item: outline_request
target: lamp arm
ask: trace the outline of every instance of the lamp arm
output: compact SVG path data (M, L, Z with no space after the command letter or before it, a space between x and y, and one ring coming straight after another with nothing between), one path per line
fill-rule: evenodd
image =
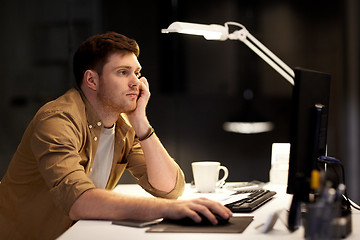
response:
M295 74L293 70L274 54L251 34L248 31L244 26L238 23L232 22L228 22L224 24L228 29L228 25L235 25L241 27L241 29L229 34L228 38L232 40L239 40L243 42L253 51L272 67L287 80L294 86L294 80Z
M293 77L286 72L277 64L265 54L256 47L253 43L246 39L243 42L260 57L273 68L287 80L290 84L294 85L294 81Z
M257 46L269 56L270 56L270 58L274 59L274 61L284 69L288 74L294 78L295 76L295 74L293 70L288 66L280 59L274 54L266 47L252 35L249 32L247 36L252 42L254 42L256 46Z

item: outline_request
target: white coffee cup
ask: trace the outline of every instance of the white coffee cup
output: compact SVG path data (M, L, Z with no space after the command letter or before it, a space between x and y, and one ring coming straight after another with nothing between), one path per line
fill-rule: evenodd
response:
M220 166L220 162L210 161L203 161L199 162L193 162L192 164L192 168L195 185L196 188L198 192L208 193L211 192L215 192L216 188L223 185L228 176L228 169L224 166ZM220 170L224 170L224 175L219 181L219 174Z

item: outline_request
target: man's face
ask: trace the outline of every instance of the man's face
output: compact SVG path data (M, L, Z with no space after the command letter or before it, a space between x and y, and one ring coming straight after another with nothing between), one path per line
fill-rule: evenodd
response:
M100 76L98 92L98 99L106 110L120 112L118 113L131 112L136 108L139 91L140 82L138 78L140 74L141 67L135 54L131 53L116 53L109 56L108 60L103 68L102 75Z

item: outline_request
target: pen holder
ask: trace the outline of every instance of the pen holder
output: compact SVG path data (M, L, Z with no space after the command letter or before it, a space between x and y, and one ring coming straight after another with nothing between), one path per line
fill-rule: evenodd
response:
M340 218L341 207L339 202L338 201L331 203L318 202L306 204L306 208L305 219L304 217L303 222L305 229L305 238L309 240L333 240L340 239L341 237L340 227L338 223Z

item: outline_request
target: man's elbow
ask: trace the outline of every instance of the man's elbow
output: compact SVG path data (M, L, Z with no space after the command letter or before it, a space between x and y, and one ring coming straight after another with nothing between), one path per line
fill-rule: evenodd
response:
M89 189L80 195L75 201L71 207L70 210L68 214L71 220L75 221L81 219L87 218L87 214L89 214L89 205L88 207L89 201L90 196L91 198L91 194L93 191L93 189Z
M78 206L77 201L72 205L72 208L71 206L70 210L68 214L71 220L74 221L81 219L81 215L80 212L81 212Z

